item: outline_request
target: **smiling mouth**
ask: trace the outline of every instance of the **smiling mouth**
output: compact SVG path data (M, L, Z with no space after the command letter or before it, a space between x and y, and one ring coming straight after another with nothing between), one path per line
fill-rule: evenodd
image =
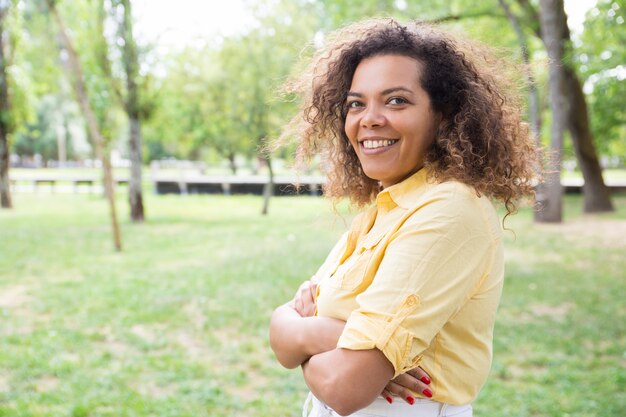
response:
M397 139L393 139L373 140L368 139L361 142L361 145L366 149L375 149L384 148L390 146L394 144L399 141Z

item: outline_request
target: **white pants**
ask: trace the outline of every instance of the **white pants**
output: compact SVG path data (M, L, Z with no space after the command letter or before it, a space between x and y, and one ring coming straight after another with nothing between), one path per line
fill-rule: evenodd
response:
M395 397L393 403L389 404L384 398L378 397L374 402L365 408L349 415L349 417L452 417L472 417L472 408L470 404L461 406L446 404L427 399L415 398L415 402L412 406L399 398ZM304 405L302 417L341 417L337 413L310 393ZM312 403L312 408L310 414L308 410Z

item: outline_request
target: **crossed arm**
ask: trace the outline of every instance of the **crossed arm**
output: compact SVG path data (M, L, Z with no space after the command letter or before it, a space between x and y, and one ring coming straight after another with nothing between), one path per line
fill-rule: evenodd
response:
M280 363L287 368L301 366L306 383L315 396L328 405L341 415L348 415L369 405L382 392L391 403L391 392L399 395L410 403L413 398L408 388L422 392L429 387L423 381L430 382L427 375L418 368L391 381L394 373L394 368L379 349L361 350L352 350L335 348L345 325L343 321L326 317L312 316L315 309L314 300L315 285L305 282L300 288L294 300L277 308L273 313L270 325L270 343Z

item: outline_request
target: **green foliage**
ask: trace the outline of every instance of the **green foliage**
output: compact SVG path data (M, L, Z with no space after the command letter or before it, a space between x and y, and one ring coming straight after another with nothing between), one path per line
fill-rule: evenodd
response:
M125 252L115 254L109 240L109 227L102 222L107 206L98 195L15 195L16 210L0 212L0 254L0 416L195 416L216 417L249 416L298 416L307 390L298 370L282 370L269 349L267 327L272 309L292 296L300 282L315 272L335 240L349 224L351 216L342 205L337 216L325 200L307 197L275 199L269 216L258 216L259 197L187 196L148 196L151 220L142 225L124 223ZM475 415L495 417L591 417L621 417L626 406L624 359L626 348L626 312L623 306L625 258L626 195L615 196L616 213L605 216L581 216L580 197L566 196L564 225L536 225L528 208L506 220L515 233L505 232L506 282L495 331L494 361L490 378L475 404Z
M23 70L25 59L22 46L23 28L22 3L18 0L5 1L2 7L5 9L1 28L4 32L2 38L4 42L2 46L5 60L4 65L7 79L2 81L7 83L9 103L9 110L7 114L1 114L7 131L10 135L24 122L31 119L33 115L32 106L32 94L30 82Z
M97 119L101 135L107 142L111 140L121 128L122 113L121 104L112 87L111 79L112 75L103 64L104 60L108 59L108 45L103 37L103 15L100 1L80 2L63 1L58 4L58 10L66 26L71 29L70 36L79 57L84 74L84 79L87 90L87 95Z
M88 158L90 149L86 141L83 124L77 105L67 97L60 94L49 94L40 98L37 103L36 116L28 122L23 124L19 130L14 134L13 152L19 155L32 157L37 154L41 155L44 161L58 159L58 144L59 140L65 141L67 160Z
M144 132L149 151L161 153L165 151L171 155L182 157L201 158L207 149L213 149L224 157L239 153L250 158L259 151L259 147L268 136L276 136L287 119L294 111L294 104L281 100L277 92L286 79L296 61L299 52L310 40L314 22L309 14L298 14L293 2L283 2L268 15L259 14L259 27L246 33L197 48L188 47L172 55L166 68L167 76L162 82L154 118L146 124Z
M585 29L582 35L577 57L582 78L586 85L586 90L590 109L592 126L600 152L606 155L613 155L621 158L622 164L626 164L626 109L624 97L626 97L626 84L624 80L626 76L626 51L623 47L626 43L626 5L625 1L599 0L595 7L588 12L585 22Z
M369 17L391 16L403 21L411 19L441 22L446 27L493 46L521 62L517 40L497 0L438 0L427 2L395 0L362 0L358 6L345 0L279 0L271 2L251 0L249 4L256 22L247 29L232 37L207 39L204 45L186 45L162 57L153 45L139 46L140 73L139 83L146 160L174 156L179 158L212 160L236 155L252 158L266 137L276 137L285 122L295 113L297 103L280 96L280 88L290 74L302 69L299 58L309 56L325 33L353 21ZM572 45L573 61L584 81L595 87L588 95L592 125L600 151L603 155L625 155L624 84L615 74L623 72L625 34L623 1L600 0L590 12L580 42ZM113 141L112 145L125 149L125 123L121 108L125 91L125 77L121 57L119 24L121 17L119 6L121 0L75 2L59 1L59 10L75 43L86 74L88 89L105 135ZM23 111L18 124L20 128L34 124L39 101L51 93L70 101L72 96L57 51L55 26L48 17L43 0L22 2L16 24L25 30L11 32L20 34L20 46L12 73ZM541 93L545 84L545 55L540 40L533 36L537 23L533 16L533 2L507 1L520 18L527 34L533 59L532 65ZM547 94L541 94L544 109Z

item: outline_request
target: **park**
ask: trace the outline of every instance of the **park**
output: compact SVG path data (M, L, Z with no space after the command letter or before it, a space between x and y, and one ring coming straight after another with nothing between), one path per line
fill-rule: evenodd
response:
M312 277L361 209L347 201L325 198L325 160L314 159L303 165L292 142L272 146L299 106L292 92L281 90L334 29L363 18L391 16L403 21L417 18L440 25L496 48L526 70L517 76L529 129L546 152L543 182L536 183L536 201L523 201L514 216L497 206L503 228L505 280L494 329L493 356L489 378L473 404L474 415L496 417L623 417L626 413L626 165L624 5L614 1L495 0L438 2L364 0L358 8L346 0L233 1L233 11L206 10L193 1L166 6L139 0L57 1L0 0L0 363L0 417L201 416L211 417L300 416L308 389L300 371L281 368L270 346L268 328L273 310L293 296L301 282ZM568 32L560 47L551 41L546 18L551 12ZM170 22L156 21L160 7L168 20L168 7L187 9L187 35L175 28L183 13L171 11ZM209 32L192 17L209 12L215 32ZM240 28L219 23L219 18L244 21ZM560 76L565 89L554 87Z

